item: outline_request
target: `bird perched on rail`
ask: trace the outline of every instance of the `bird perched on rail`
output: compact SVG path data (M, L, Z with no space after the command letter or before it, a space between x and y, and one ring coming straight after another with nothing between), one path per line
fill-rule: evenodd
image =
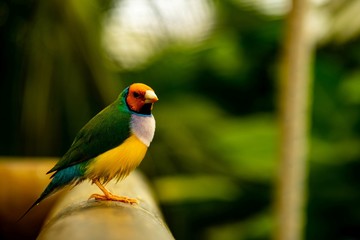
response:
M44 199L64 187L70 185L74 186L86 179L89 179L98 186L104 195L96 194L92 194L89 199L118 201L132 204L137 203L136 199L119 196L114 195L103 186L113 179L119 180L124 178L140 164L154 136L155 128L155 120L151 112L154 104L158 99L154 91L149 86L139 83L135 83L124 89L116 100L91 119L77 134L70 148L65 154L47 174L52 173L51 181L41 195L20 219L24 217L30 210Z

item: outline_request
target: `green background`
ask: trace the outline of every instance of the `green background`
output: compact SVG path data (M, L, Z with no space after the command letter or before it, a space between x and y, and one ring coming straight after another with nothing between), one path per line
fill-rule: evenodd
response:
M61 156L68 148L77 132L91 117L116 98L122 89L133 82L142 82L151 86L161 100L155 104L153 113L157 122L156 136L141 167L150 180L157 194L166 220L176 239L270 239L273 223L273 192L278 163L278 140L277 82L279 57L283 47L284 14L269 14L246 1L207 1L212 12L209 30L199 41L184 41L171 34L171 24L166 25L170 31L157 38L150 34L143 40L151 43L152 54L129 67L107 52L103 39L106 20L117 2L107 1L58 1L17 1L0 1L0 64L0 156ZM312 66L313 78L310 118L311 132L309 140L305 239L360 239L360 135L360 45L356 27L345 23L336 30L330 28L316 44ZM356 1L334 4L330 1L316 9L328 12L330 24L335 24L338 17ZM342 15L353 18L350 13Z

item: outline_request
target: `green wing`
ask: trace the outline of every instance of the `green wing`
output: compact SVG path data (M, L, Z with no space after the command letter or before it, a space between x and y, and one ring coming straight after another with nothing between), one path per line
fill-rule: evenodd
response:
M119 105L119 101L116 101L110 105L91 119L79 132L75 138L70 148L59 161L48 173L54 172L91 159L119 145L130 136L130 125L131 115L124 105L125 104Z

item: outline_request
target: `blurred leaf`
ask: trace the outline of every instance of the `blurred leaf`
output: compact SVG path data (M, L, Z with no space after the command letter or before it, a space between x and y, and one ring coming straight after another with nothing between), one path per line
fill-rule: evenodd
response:
M244 70L244 64L246 67L246 62L242 52L241 47L238 43L238 39L234 32L223 32L219 34L212 37L208 44L209 49L206 51L207 56L206 60L208 61L209 67L216 71L219 75L224 77L224 81L228 81L233 80L233 76ZM244 81L244 77L243 79L238 79Z
M155 179L155 186L159 199L162 203L169 204L173 204L187 202L201 202L213 200L224 201L230 201L234 199L239 196L241 189L237 186L228 178L224 176L208 175L179 175L175 176L163 177Z
M340 95L344 100L346 103L351 104L359 105L360 103L360 71L355 71L349 76L341 82L340 87Z
M225 161L236 174L242 177L254 180L256 179L269 180L274 177L276 164L275 160L277 151L278 135L274 118L269 115L252 115L254 116L243 118L232 118L220 123L217 127L216 137L217 141L210 142L212 149L221 152Z
M262 214L256 215L249 219L245 221L228 223L226 224L214 226L209 228L204 231L205 239L212 240L219 240L217 239L226 240L243 240L247 239L251 240L262 239L269 239L269 235L271 234L271 230L273 226L273 223L271 215L269 212L263 212Z

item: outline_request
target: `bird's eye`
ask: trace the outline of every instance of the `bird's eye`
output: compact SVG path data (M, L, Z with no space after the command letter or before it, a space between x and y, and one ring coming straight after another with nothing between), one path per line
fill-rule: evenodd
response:
M136 92L134 92L133 95L134 98L139 98L140 96L140 94Z

